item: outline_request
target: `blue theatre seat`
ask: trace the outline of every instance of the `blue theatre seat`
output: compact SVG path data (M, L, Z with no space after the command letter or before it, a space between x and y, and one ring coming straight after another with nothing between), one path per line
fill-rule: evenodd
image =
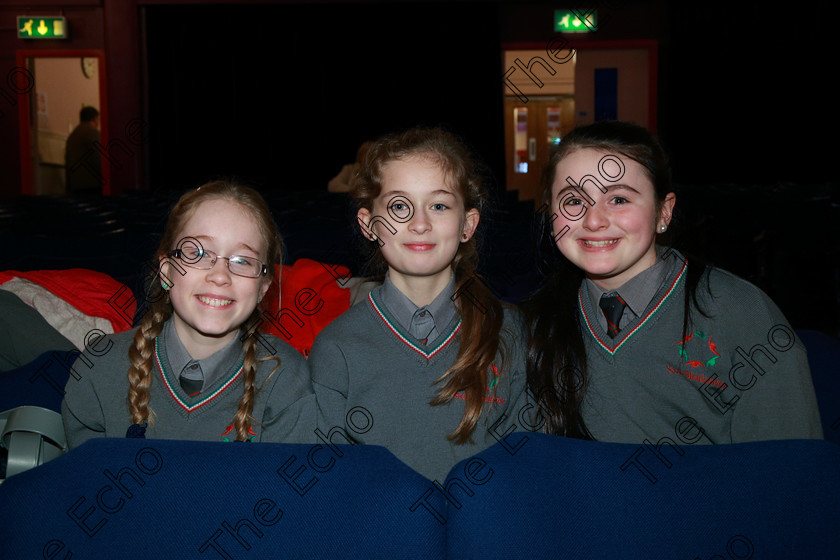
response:
M0 546L3 558L72 558L125 558L442 558L445 532L437 521L408 508L430 483L379 446L220 443L166 440L94 439L48 463L10 478L0 486ZM444 510L442 500L433 499L434 506Z
M837 558L840 553L840 447L822 440L773 441L713 446L679 444L679 449L665 443L658 449L638 445L583 441L542 434L509 434L504 446L499 444L454 467L446 482L449 498L458 502L448 507L447 536L447 558L506 559L510 558L595 559L613 558L726 559L732 558L791 559Z
M80 353L78 350L53 350L44 353L31 362L13 370L0 371L0 412L25 405L37 406L60 412L65 388L73 364Z
M576 558L802 559L835 558L840 544L840 447L822 440L790 440L714 446L671 445L664 443L658 448L574 440L541 434L514 433L501 443L455 466L443 486L424 479L379 446L257 444L115 439L93 440L44 465L10 478L0 486L0 544L8 558L113 558L120 557L209 558Z

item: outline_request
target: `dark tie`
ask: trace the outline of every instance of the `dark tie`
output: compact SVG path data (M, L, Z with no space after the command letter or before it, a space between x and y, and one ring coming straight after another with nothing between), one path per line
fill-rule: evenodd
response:
M203 375L200 370L197 371L198 379L191 378L184 375L183 371L179 377L179 381L182 388L188 396L193 396L199 393L203 387ZM193 367L194 370L198 368Z
M599 304L606 318L608 326L607 333L610 338L614 338L619 331L619 325L626 303L618 296L611 296L603 295L600 300Z
M422 344L427 345L432 333L436 327L432 313L425 309L416 311L412 319L409 331L411 335L420 340Z

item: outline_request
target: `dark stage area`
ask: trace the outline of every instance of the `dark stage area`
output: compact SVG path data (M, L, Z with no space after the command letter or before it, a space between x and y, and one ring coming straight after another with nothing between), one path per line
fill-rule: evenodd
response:
M376 4L237 6L153 6L148 8L149 89L151 185L155 188L196 186L209 177L233 174L270 190L326 190L327 182L347 163L354 162L359 144L393 130L416 125L446 125L472 143L499 177L504 177L501 77L498 6L491 4ZM260 28L258 32L240 33L235 30Z
M507 45L531 45L540 48L560 35L550 28L555 4L539 2L383 2L234 5L146 6L149 184L154 189L192 187L211 177L234 174L269 189L321 190L345 163L352 162L360 143L389 131L411 125L448 125L473 145L503 185L505 172L502 100L504 67L500 51ZM780 19L778 12L752 3L736 3L713 15L704 5L657 2L598 3L602 25L593 37L570 36L582 50L590 40L654 39L658 41L658 133L673 156L675 179L682 183L773 184L777 182L814 183L837 180L830 168L832 149L829 130L838 123L837 110L825 81L829 74L825 54L835 51L827 26L836 10L824 2L809 6L808 17Z

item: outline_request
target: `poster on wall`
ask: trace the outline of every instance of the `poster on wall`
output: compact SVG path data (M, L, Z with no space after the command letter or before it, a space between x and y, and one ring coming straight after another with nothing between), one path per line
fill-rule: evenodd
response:
M48 113L47 94L43 91L36 91L36 102L38 122L40 128L44 129L48 128L46 120Z

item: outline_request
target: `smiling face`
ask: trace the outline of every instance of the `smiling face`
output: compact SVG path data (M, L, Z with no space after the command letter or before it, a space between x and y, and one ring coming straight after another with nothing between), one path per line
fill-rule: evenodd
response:
M171 259L186 273L182 276L175 265L167 263L168 258L161 258L162 272L173 281L169 293L174 310L173 317L175 328L182 342L193 358L201 359L222 348L236 336L241 325L246 321L269 286L266 277L248 278L232 274L223 258L218 258L213 268L206 270L191 268L177 259ZM256 219L242 206L229 199L212 199L199 204L178 234L177 239L194 238L201 244L201 248L221 256L239 255L253 257L267 263L265 243L256 224ZM195 249L195 242L183 242L183 249Z
M608 290L616 289L656 262L655 239L660 227L669 225L675 201L674 193L669 193L662 202L657 200L654 187L645 168L637 162L626 157L619 158L625 167L621 176L619 164L608 161L599 174L599 164L607 153L584 147L571 152L558 163L551 191L551 211L558 216L552 222L552 233L561 252L602 288ZM568 176L577 184L586 175L596 176L607 190L605 194L589 180L579 187L577 192L566 180ZM618 178L615 182L606 181L604 176ZM566 225L570 230L560 235Z
M374 200L372 210L360 209L358 215L361 222L371 225L373 233L385 244L381 246L382 254L388 265L391 281L418 305L422 305L411 295L421 292L432 296L440 293L449 281L451 265L460 245L471 238L479 222L479 212L475 208L465 212L463 199L434 158L422 153L384 163L381 168L381 192ZM363 226L363 233L369 234ZM393 235L390 228L397 231Z

